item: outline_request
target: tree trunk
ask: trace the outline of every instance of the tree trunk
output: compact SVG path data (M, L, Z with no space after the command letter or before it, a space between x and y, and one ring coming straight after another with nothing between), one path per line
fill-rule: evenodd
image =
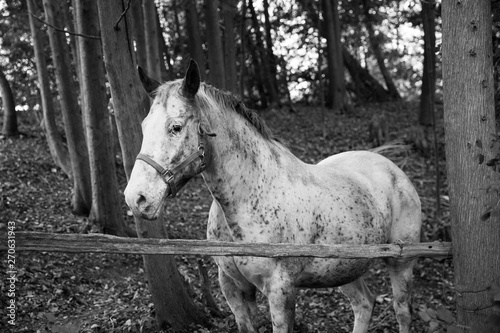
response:
M159 33L156 22L158 13L157 14L157 9L154 1L143 0L143 13L146 51L147 59L147 68L148 74L158 80L162 79L161 78L161 71L160 56L158 38Z
M2 135L7 136L14 136L18 134L17 117L15 107L15 102L13 93L9 83L6 78L3 72L3 68L0 68L0 95L2 99L4 114L2 130Z
M200 34L199 17L196 5L196 0L186 0L185 6L186 26L186 30L188 38L187 42L188 44L188 51L191 57L197 62L200 69L200 75L203 82L206 78L206 59L203 51L201 35Z
M73 195L73 212L78 215L87 215L90 211L92 201L89 162L83 126L79 108L74 92L77 91L72 75L71 71L69 55L69 50L64 34L49 26L47 29L52 53L63 118L73 173L74 188ZM47 22L52 26L59 27L63 25L61 21L61 9L55 5L66 5L53 0L43 0L44 9Z
M163 30L161 26L160 19L160 15L157 10L155 18L155 22L157 27L158 35L157 33L158 41L158 49L160 61L160 66L161 76L160 74L161 81L173 80L175 78L170 66L167 68L165 60L168 59L168 49L163 34ZM180 53L183 54L185 53Z
M457 324L468 328L472 327L471 332L489 332L498 331L498 323L495 330L492 322L486 324L486 316L494 313L492 287L500 283L500 215L498 201L498 174L482 160L488 161L499 152L492 149L492 139L495 132L494 89L492 55L492 25L490 1L457 1L445 0L442 5L443 31L443 62L444 114L447 164L450 198L450 219L452 223L452 233L457 313Z
M205 0L204 2L206 9L205 16L207 33L208 55L209 74L208 77L211 84L220 89L226 89L225 82L225 72L223 50L219 25L218 0Z
M105 63L110 85L126 174L129 177L142 141L141 128L141 121L145 116L149 107L149 99L142 87L132 61L126 25L128 18L124 17L115 30L113 26L124 10L124 6L120 0L98 0L100 24ZM206 323L202 312L195 305L188 295L175 265L174 256L156 255L154 256L144 256L145 271L155 307L157 323L160 329L166 329L169 325L178 330L185 328L191 323ZM139 237L167 238L163 218L153 221L146 221L136 218L136 226Z
M132 17L131 21L132 25L132 32L133 38L135 42L135 48L134 53L136 58L136 64L143 68L147 68L147 57L145 37L144 26L143 9L142 4L142 0L136 0L131 2L131 9Z
M277 76L277 60L275 55L273 51L273 43L271 34L272 28L270 20L269 9L269 0L264 0L263 2L264 22L265 32L266 52L266 56L270 71L270 77L272 80L271 84L273 85L274 89L277 93L279 95L279 89L278 81ZM278 101L280 100L278 95Z
M343 46L342 50L343 58L345 66L349 72L357 93L359 91L358 99L364 101L386 102L391 100L391 96L385 89L369 72L366 68L362 67L356 58L351 55L347 49Z
M78 84L79 91L74 94L79 97L80 110L81 108L82 112L86 107L86 95L82 93L84 88L83 87L83 76L81 62L81 57L79 49L76 41L75 36L70 35L70 45L72 58L76 76ZM64 14L65 25L68 30L74 31L78 31L78 18L75 13L77 5L78 0L71 0L73 11L73 16L70 12L68 6L62 6ZM85 121L86 121L85 117L82 117L82 121L85 130L86 125Z
M424 37L424 57L422 83L422 89L420 103L419 122L421 125L428 126L433 124L433 118L435 98L435 84L436 80L435 69L435 64L436 60L435 53L435 2L431 0L429 1L422 2L422 10L421 14L423 23Z
M342 57L342 50L340 30L340 22L338 12L338 5L337 0L332 1L326 0L323 7L324 18L326 26L327 52L327 58L329 78L329 89L327 102L335 112L343 110L344 106L345 94L344 67Z
M396 100L400 100L401 98L397 89L389 73L385 64L385 58L382 52L380 45L379 40L375 34L372 23L373 19L369 11L370 8L368 4L367 0L363 0L363 7L365 15L365 25L368 31L370 44L378 65L387 87L387 89L392 99Z
M246 59L245 38L247 29L245 24L247 11L247 4L246 0L243 0L242 7L241 21L240 32L240 42L241 46L240 59L240 75L239 77L240 95L243 100L245 96L245 87L246 63Z
M103 233L119 236L134 235L126 226L123 218L119 196L113 151L111 146L110 125L108 114L108 103L106 94L104 68L100 40L78 37L78 44L81 67L82 93L87 101L83 113L86 120L87 143L89 155L92 186L92 208L90 216L91 221L101 227ZM77 31L79 34L96 36L100 35L96 0L78 0L76 4Z
M50 87L50 82L44 50L44 44L41 27L40 23L30 15L28 15L33 42L34 53L37 71L37 76L41 99L41 103L43 115L43 121L47 143L53 160L58 167L71 179L73 177L69 153L63 144L63 139L57 127L55 110L54 108L52 94ZM33 4L32 0L26 0L28 10L34 14L38 13Z
M225 83L226 89L236 94L238 90L237 80L236 61L236 50L234 28L234 21L235 15L237 11L237 6L238 0L223 0L224 4L223 8L224 30L224 47L225 71Z
M260 81L263 81L269 96L267 96L267 102L271 107L274 105L279 103L279 98L278 93L273 83L276 79L273 80L268 58L266 54L267 52L264 46L263 41L263 36L260 30L260 25L253 4L253 0L249 0L248 5L251 14L252 22L255 33L256 42L256 46L255 50L258 55L260 62L259 68L261 73Z

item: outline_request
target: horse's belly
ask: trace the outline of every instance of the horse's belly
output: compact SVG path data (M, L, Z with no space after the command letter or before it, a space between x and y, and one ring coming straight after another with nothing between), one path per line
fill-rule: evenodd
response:
M297 278L296 283L297 287L311 288L324 287L335 287L343 285L353 281L364 275L371 266L372 260L368 259L314 259L311 263L307 265Z

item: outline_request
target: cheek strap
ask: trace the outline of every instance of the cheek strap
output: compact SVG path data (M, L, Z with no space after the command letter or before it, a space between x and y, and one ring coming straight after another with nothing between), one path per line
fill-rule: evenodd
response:
M205 152L205 148L203 143L200 139L197 151L193 153L180 163L171 169L166 169L149 157L143 154L138 154L135 160L141 160L153 167L161 176L164 181L169 185L170 192L166 197L175 197L178 192L192 177L183 177L181 173L182 169L199 159L200 161L200 167L198 173L202 172L206 169ZM207 136L214 137L217 135L206 130L200 121L198 124L198 132L200 137ZM177 181L174 180L178 177Z

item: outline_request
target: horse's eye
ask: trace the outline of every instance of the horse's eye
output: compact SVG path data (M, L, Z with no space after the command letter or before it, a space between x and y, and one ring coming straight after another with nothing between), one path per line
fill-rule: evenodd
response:
M172 126L172 132L174 133L178 133L182 130L182 126L180 125L176 125L178 124Z

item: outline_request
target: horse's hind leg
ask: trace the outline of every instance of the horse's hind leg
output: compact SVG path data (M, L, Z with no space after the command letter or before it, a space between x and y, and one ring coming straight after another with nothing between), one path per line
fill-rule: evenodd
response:
M411 301L411 290L413 278L413 267L415 260L389 259L387 261L393 292L394 301L393 302L394 308L399 326L399 333L407 333L410 331L411 315L410 311Z
M364 333L368 331L369 324L371 317L375 298L368 288L363 278L359 278L353 282L339 287L343 294L349 298L354 314L355 319L353 333Z
M256 287L247 282L237 281L230 277L219 268L219 281L221 289L231 310L235 316L236 321L238 326L239 332L245 332L253 333L257 331L253 323L254 323L258 312L256 301Z

